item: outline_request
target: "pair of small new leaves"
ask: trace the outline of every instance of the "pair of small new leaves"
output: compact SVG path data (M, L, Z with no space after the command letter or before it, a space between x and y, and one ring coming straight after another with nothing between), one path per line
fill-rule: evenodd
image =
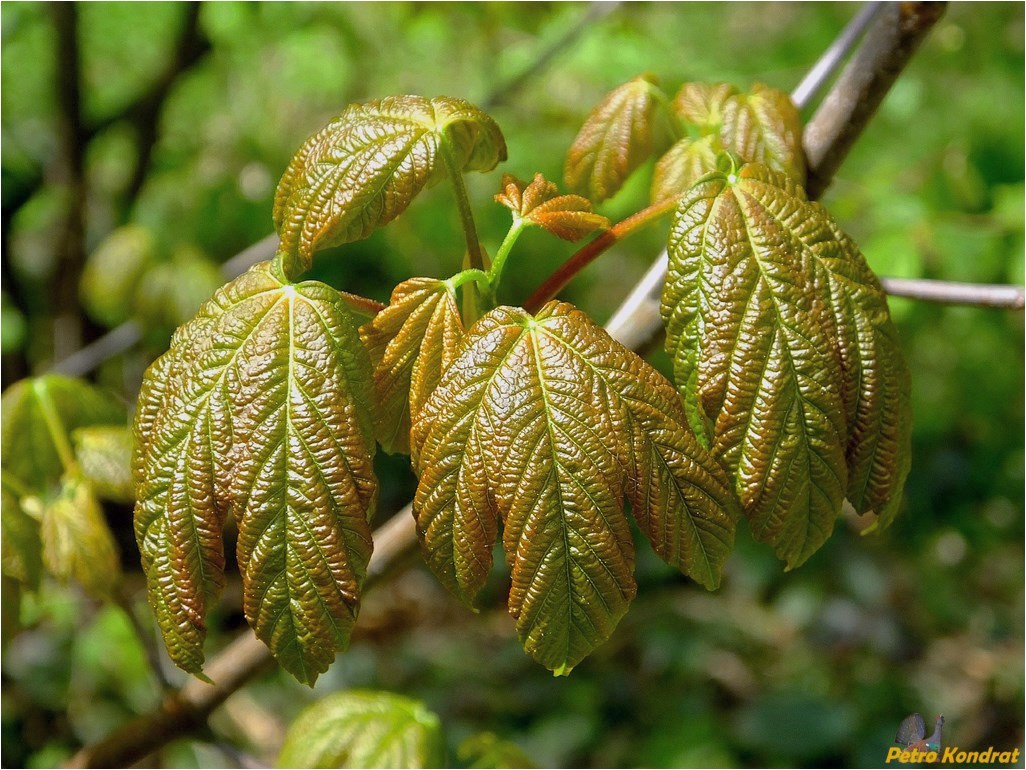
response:
M237 521L246 617L285 668L311 684L349 638L371 549L369 521L377 492L372 463L375 442L411 455L420 480L413 507L426 562L450 589L470 603L486 581L500 528L512 579L509 603L525 650L556 673L566 673L611 633L636 591L627 507L662 558L711 588L717 585L743 507L756 533L793 566L807 558L829 532L845 493L859 509L893 513L907 464L902 368L878 285L855 248L788 178L754 165L706 177L683 196L671 239L671 277L663 305L679 390L569 304L551 303L534 316L516 308L496 307L464 331L452 280L414 279L397 286L389 306L359 331L343 295L317 282L291 283L317 249L360 238L398 215L423 186L466 169L488 170L506 155L495 123L461 99L398 97L351 108L302 147L279 185L274 213L282 244L278 257L223 288L176 337L147 375L137 413L137 531L154 607L172 658L186 670L201 673L205 611L224 582L222 529L229 514ZM589 119L568 158L568 173L586 155L588 188L610 193L623 169L635 164L650 108L608 111L604 102ZM570 236L602 223L577 196L560 196L538 177L528 186L507 178L499 198L519 219ZM717 127L716 140L737 151L750 144L771 165L782 142L764 129L752 143ZM720 105L696 125L710 127L729 107Z
M84 383L55 374L19 381L5 392L2 399L2 463L3 505L2 572L18 588L37 589L43 569L62 580L74 579L96 598L109 598L120 576L120 565L116 546L99 503L100 498L124 503L133 500L133 484L127 469L131 445L124 406L100 390Z

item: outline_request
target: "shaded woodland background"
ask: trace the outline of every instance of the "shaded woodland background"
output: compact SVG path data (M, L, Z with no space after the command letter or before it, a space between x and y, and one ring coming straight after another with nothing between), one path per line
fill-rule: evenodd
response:
M903 514L882 536L859 537L859 522L840 521L833 539L801 569L787 575L771 553L742 534L720 590L710 594L663 566L646 546L638 549L639 596L612 638L566 679L555 679L521 652L504 606L506 585L496 576L476 616L459 606L417 562L368 593L353 643L312 691L277 672L264 675L214 715L211 733L169 745L154 762L175 767L236 766L250 758L272 763L286 726L302 706L326 692L353 687L390 689L422 700L442 717L452 743L484 729L516 742L540 766L881 765L901 718L913 711L946 715L945 742L967 749L1022 747L1024 702L1023 315L1011 312L890 300L914 378L914 457ZM126 319L146 329L141 344L99 365L89 376L133 402L143 369L214 286L219 265L271 231L272 191L290 156L306 137L349 103L397 93L461 95L491 112L506 134L511 159L493 174L468 177L481 235L494 254L509 219L491 200L503 172L560 179L563 155L587 112L608 89L642 72L654 72L671 93L685 80L763 82L789 91L859 7L851 4L349 4L5 3L2 7L2 385L46 368ZM895 86L823 200L882 275L1023 284L1024 11L1022 4L954 3ZM123 607L98 605L75 589L49 583L22 606L21 631L3 638L2 759L4 766L50 766L159 701L160 687ZM311 276L385 302L394 284L411 275L450 275L462 255L462 238L448 189L427 191L401 218L369 239L320 256ZM605 321L666 239L663 225L621 244L588 269L562 295ZM117 293L132 257L110 257L95 291L108 297L108 312L88 316L79 300L85 259L123 226L122 252L149 251L154 269L140 291ZM500 299L516 303L573 250L533 230L523 237ZM131 611L151 630L128 507L106 507L121 544ZM380 456L382 522L411 498L414 480L404 459ZM212 622L211 652L244 628L237 577ZM601 210L615 220L643 206L647 170ZM538 59L565 35L570 39L549 59Z

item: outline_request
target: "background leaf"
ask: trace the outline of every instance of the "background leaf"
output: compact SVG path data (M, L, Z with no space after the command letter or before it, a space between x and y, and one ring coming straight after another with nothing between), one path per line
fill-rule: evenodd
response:
M797 109L785 92L757 83L747 92L733 95L724 102L720 135L723 146L746 161L764 164L774 170L784 172L801 183L805 180L805 164L802 146L802 122Z
M567 153L564 169L564 178L568 187L597 203L614 195L622 186L629 175L655 152L656 142L653 124L655 111L658 105L653 93L657 87L647 77L637 77L607 94L589 115Z
M93 426L76 430L72 435L76 459L83 476L97 496L117 502L129 503L134 501L134 481L131 469L133 442L131 431L125 426Z
M108 598L120 578L120 565L117 549L101 508L87 483L80 479L69 478L55 498L38 502L43 561L46 569L61 580L75 579L87 592L98 598Z
M291 725L278 759L278 767L345 768L427 768L444 766L445 758L441 724L437 716L418 701L385 692L352 690L333 694L323 698L305 710Z

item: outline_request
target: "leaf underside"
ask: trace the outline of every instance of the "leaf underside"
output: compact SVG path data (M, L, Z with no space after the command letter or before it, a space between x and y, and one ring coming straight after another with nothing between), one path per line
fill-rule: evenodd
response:
M501 306L486 315L470 330L462 353L449 368L413 428L413 459L420 479L413 507L426 561L446 586L470 604L488 576L500 518L504 526L503 545L513 576L509 604L524 648L555 673L566 673L610 634L635 594L633 545L625 514L625 499L659 555L709 587L715 586L732 543L737 510L724 473L687 430L673 386L641 359L618 344L571 305L552 302L533 318L522 310Z
M682 198L669 240L670 265L661 305L669 352L690 424L735 478L735 487L756 538L771 545L790 568L800 565L827 540L846 495L859 512L875 510L884 524L893 516L908 467L909 439L908 379L881 288L858 251L819 205L807 203L799 185L786 176L752 163L739 170L733 183L720 173L702 179Z
M352 690L332 694L318 701L301 713L289 728L278 761L278 767L345 768L419 768L442 767L444 762L444 743L440 720L420 702L386 692Z
M446 369L458 352L464 332L454 291L446 282L428 278L412 278L398 285L393 291L389 306L360 328L361 337L368 350L374 369L374 382L380 409L378 438L386 452L409 453L410 415L418 415Z
M637 77L610 92L589 115L568 151L564 168L564 179L570 189L597 203L613 196L621 187L633 171L653 154L656 142L653 129L653 119L657 105L653 92L654 85L645 77Z
M374 409L370 365L355 326L338 293L321 283L284 284L264 262L217 292L194 320L177 331L170 350L147 371L137 408L134 468L137 481L136 532L148 581L150 599L173 661L187 671L201 673L206 607L224 586L223 524L230 512L239 526L238 554L247 619L285 668L310 685L348 641L371 548L368 520L377 494L372 465Z
M468 102L450 97L395 96L348 107L342 114L308 139L294 156L276 189L273 218L281 240L281 249L291 268L309 269L314 251L361 239L398 216L424 187L445 177L445 166L438 161L442 142L446 143L461 170L489 171L507 156L503 136L493 120Z

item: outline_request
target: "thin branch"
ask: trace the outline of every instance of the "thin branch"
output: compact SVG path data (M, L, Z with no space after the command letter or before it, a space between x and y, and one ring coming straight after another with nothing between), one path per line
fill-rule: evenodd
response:
M943 15L946 4L941 2L903 2L889 3L862 43L805 129L803 137L809 171L806 189L811 199L820 197L897 78L937 20Z
M818 93L838 70L870 24L886 9L887 3L879 0L865 4L813 66L791 94L791 101L801 110L810 105Z
M981 307L1023 310L1026 305L1023 288L1009 285L959 283L947 281L925 279L881 278L885 292L893 296L909 298L922 301Z

